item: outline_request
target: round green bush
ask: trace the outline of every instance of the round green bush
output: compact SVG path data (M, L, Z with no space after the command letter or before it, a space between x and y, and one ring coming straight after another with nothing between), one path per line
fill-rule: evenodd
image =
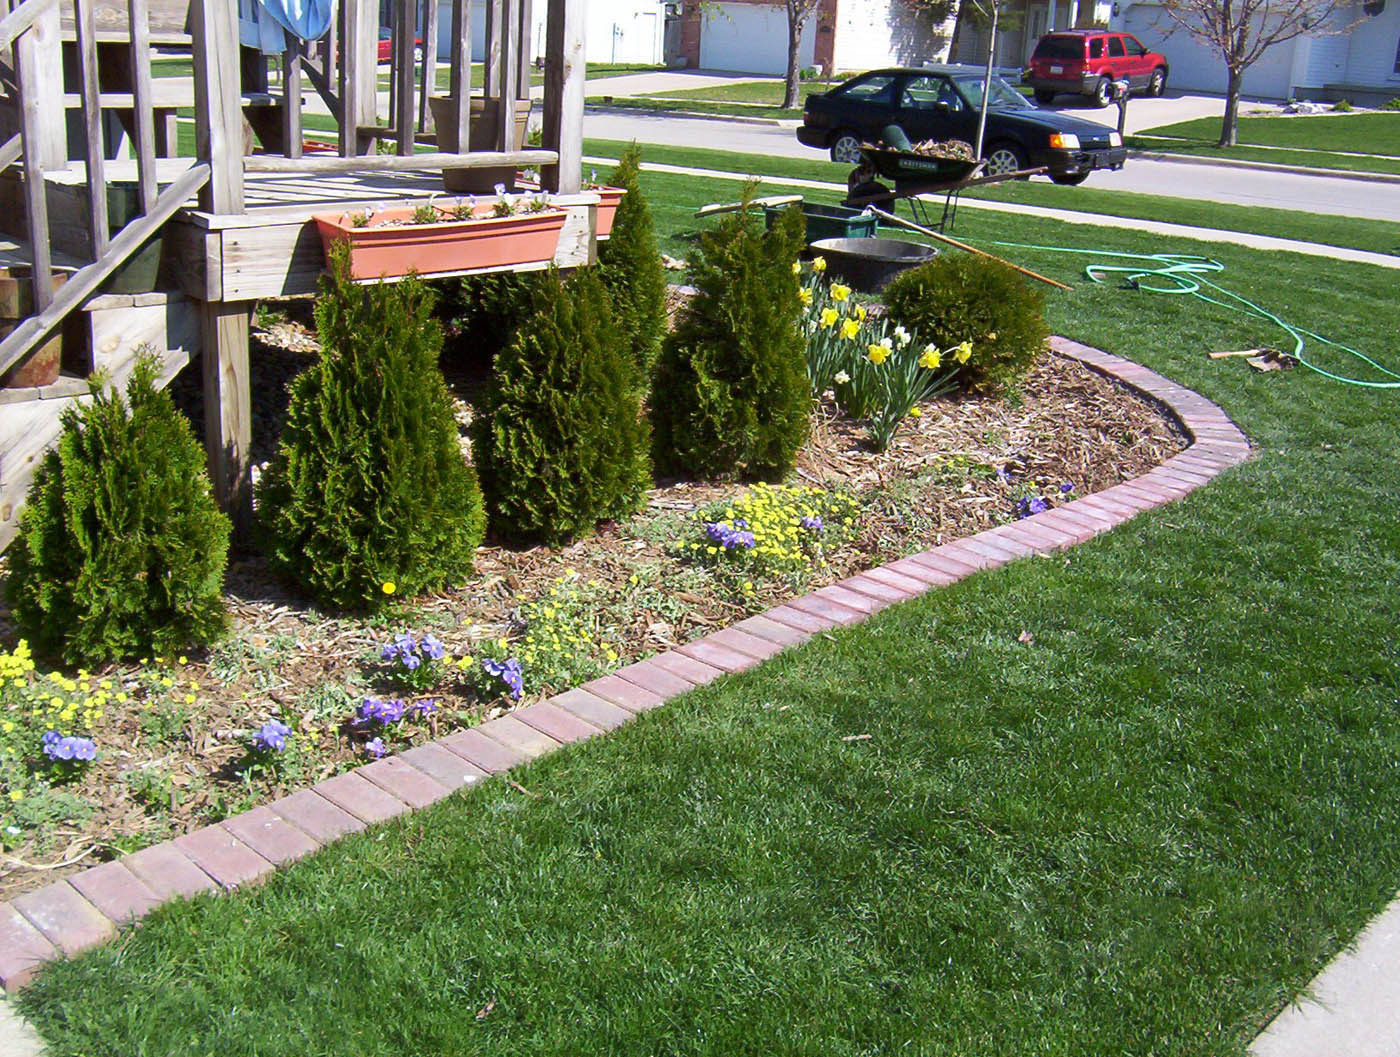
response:
M533 285L533 306L509 347L496 357L491 380L474 426L473 452L494 533L506 539L557 543L591 532L600 520L620 517L636 510L650 481L647 427L641 413L634 367L624 334L614 321L609 298L597 268L580 268L566 281L554 270Z
M651 398L654 459L659 472L696 474L709 479L733 477L776 481L794 467L796 453L808 436L811 396L806 371L802 311L794 265L805 240L805 223L800 209L785 209L773 227L765 232L761 211L746 208L724 215L713 230L703 233L690 265L697 293L664 343L654 374Z
M66 411L58 449L49 452L35 477L19 533L9 551L10 573L6 588L18 630L40 651L71 665L92 667L113 660L167 653L212 642L225 632L228 619L220 596L230 537L230 521L217 509L205 470L205 453L166 392L155 388L155 360L142 358L127 384L125 402L117 392L94 385L92 403Z
M1024 377L1044 349L1049 330L1043 315L1043 296L1018 273L1003 263L967 253L946 253L895 278L883 292L892 321L920 334L922 339L945 349L969 341L973 351L960 372L961 383L970 390L986 393L1003 392Z
M484 517L477 478L462 454L450 399L438 364L442 341L441 327L432 317L434 294L419 280L358 285L350 280L345 255L337 252L315 310L322 350L316 362L293 381L287 419L275 458L258 488L258 514L266 551L275 568L322 603L349 609L376 608L396 594L410 595L458 582L472 572L474 554L483 537Z

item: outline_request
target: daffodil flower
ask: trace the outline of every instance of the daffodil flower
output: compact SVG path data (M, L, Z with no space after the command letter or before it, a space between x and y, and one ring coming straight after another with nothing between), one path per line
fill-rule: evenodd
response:
M867 352L868 359L874 364L879 365L886 361L891 354L892 349L889 343L889 339L884 339L881 343L869 344Z
M819 256L813 259L812 264L813 271L820 273L825 271L827 267L827 263L824 257Z
M954 359L960 364L965 364L969 360L972 350L971 342L965 340L956 349L954 353Z
M830 289L830 293L832 300L839 303L844 301L851 295L851 288L839 283L834 283Z
M844 371L838 371L833 378L834 382L839 385L844 385L850 381L850 377L848 373Z
M810 306L812 302L812 295L811 290L804 287L800 289L798 294L800 302L805 306Z
M840 336L845 339L855 339L859 333L860 325L856 319L850 318L846 318L842 323L840 330Z
M828 307L823 309L819 321L822 328L829 329L833 326L840 317L840 313L834 308Z
M893 335L895 342L902 348L908 345L912 339L912 335L901 325L897 325L894 330Z
M918 365L926 369L933 370L937 369L941 364L941 353L934 345L930 344L925 349L918 361Z

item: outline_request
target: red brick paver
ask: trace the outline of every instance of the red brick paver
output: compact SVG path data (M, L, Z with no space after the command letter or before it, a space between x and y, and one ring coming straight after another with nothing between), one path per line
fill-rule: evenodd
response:
M521 754L528 759L543 755L559 747L560 742L510 715L506 715L483 724L475 729Z
M215 824L178 837L172 843L225 888L230 889L258 881L273 871L274 865L247 846L221 824Z
M427 807L449 795L452 791L450 787L435 780L399 756L379 760L361 767L354 772L366 778L385 791L414 808Z
M472 728L459 731L440 739L435 743L449 750L471 764L488 774L500 773L525 761L528 757L518 750L510 748Z
M217 883L204 871L194 864L186 854L168 841L125 856L121 861L164 902L179 897L190 898L202 892L218 889Z
M72 955L110 939L116 932L115 925L65 880L20 895L13 900L13 907L51 943L63 954Z
M611 730L633 719L633 713L581 689L576 688L550 698L550 703L602 730Z
M511 714L515 717L558 742L567 743L583 740L602 732L600 728L550 702L535 703Z
M308 789L299 791L268 805L269 809L279 817L301 830L319 843L324 844L365 828L365 823L313 790Z
M440 742L429 742L404 752L400 757L447 788L454 790L473 784L488 776L489 772L469 762L455 753L443 747Z
M649 662L695 686L704 685L726 674L724 670L705 663L694 658L672 650L648 658Z
M113 860L90 868L69 878L71 885L107 918L120 925L139 919L160 903L161 899L120 860Z
M356 818L367 824L383 822L398 816L408 810L408 804L360 775L352 771L325 780L312 787L314 791Z
M10 903L0 903L0 983L7 992L14 992L28 983L37 969L45 962L58 956L58 950L25 918Z

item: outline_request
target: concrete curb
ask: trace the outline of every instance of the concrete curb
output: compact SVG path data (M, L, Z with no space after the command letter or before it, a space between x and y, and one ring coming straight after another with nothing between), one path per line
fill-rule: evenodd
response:
M1251 455L1249 440L1214 403L1134 362L1057 336L1050 341L1054 351L1083 364L1166 406L1192 439L1190 446L1145 475L1021 520L915 554L811 592L666 653L654 656L502 717L366 765L224 821L101 864L0 905L0 983L10 993L26 985L44 963L106 942L163 903L207 891L229 891L262 881L274 871L343 836L442 800L457 790L569 744L602 734L696 687L749 668L820 633L860 622L892 603L906 601L980 571L1085 542L1147 510L1180 499ZM36 1057L40 1051L21 1047L0 1057Z
M1182 164L1251 169L1300 175L1328 177L1365 182L1400 183L1400 174L1379 173L1349 170L1340 170L1266 162L1182 155L1163 152L1131 149L1128 156L1134 159Z

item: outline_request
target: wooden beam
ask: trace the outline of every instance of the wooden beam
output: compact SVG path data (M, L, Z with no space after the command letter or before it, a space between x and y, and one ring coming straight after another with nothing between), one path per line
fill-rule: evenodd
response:
M131 32L130 47L132 78L134 141L138 171L138 198L141 212L145 214L152 208L157 196L154 114L152 107L152 89L150 65L149 20L146 0L128 0L128 13Z
M86 173L88 225L94 262L102 257L107 247L109 233L107 191L104 166L105 156L99 94L96 31L91 4L78 1L76 35L83 120L86 142L85 169Z
M40 18L57 9L57 0L30 0L19 5L7 15L0 19L0 48L7 48L14 43L19 36L31 28Z
M486 7L485 46L483 77L483 94L487 98L500 95L500 83L499 79L506 7L510 0L487 0Z
M414 149L413 137L414 127L414 49L414 43L418 21L418 0L397 0L396 7L398 13L396 33L392 43L394 59L392 78L396 93L394 125L398 132L397 150L400 155L412 154Z
M243 160L243 120L240 107L241 96L238 37L235 7L224 0L192 0L191 9L196 121L196 156L208 166L209 180L201 189L200 208L217 213L242 213L244 209Z
M426 153L406 156L378 155L350 158L319 155L293 159L272 155L254 155L243 159L246 172L278 173L284 172L329 173L333 172L439 170L445 168L477 168L511 166L534 167L553 164L559 158L554 151L530 149L510 152Z
M543 120L543 146L558 153L558 163L542 169L542 181L548 190L558 193L570 193L580 189L581 181L584 98L584 0L548 0Z
M38 100L40 84L38 56L33 31L20 33L13 46L15 67L18 77L18 92L24 169L23 180L27 232L31 248L32 279L35 311L41 314L53 298L53 292L47 197L44 174L46 169L42 156L41 127L42 115ZM0 346L0 374L11 365L6 360L7 345L19 345L13 334L25 328L22 323ZM16 349L13 359L28 349L26 344L23 349Z
M533 0L516 0L518 7L517 21L516 76L516 99L529 99L534 57L533 34Z
M470 143L470 77L472 36L471 25L471 0L453 0L452 15L452 36L450 56L449 96L453 103L454 127L438 130L438 142L442 150L449 152L464 152Z
M58 7L48 7L34 21L32 27L25 36L33 43L37 60L37 69L25 87L26 93L33 93L40 119L36 144L37 156L46 171L56 171L68 168L68 150L65 114L62 101L63 89L63 48L60 30L60 13Z
M516 146L514 102L519 92L519 63L517 58L520 43L519 22L521 11L520 0L505 0L502 4L501 43L499 60L498 101L494 134L494 145L499 150L511 152Z
M356 131L359 127L378 124L376 71L379 16L379 0L344 0L342 7L343 21L340 53L338 57L341 111L340 153L344 158L374 152L374 142L361 140Z
M247 540L252 523L250 464L251 418L249 339L252 302L200 302L206 450L209 471L220 506L232 517L236 538Z

